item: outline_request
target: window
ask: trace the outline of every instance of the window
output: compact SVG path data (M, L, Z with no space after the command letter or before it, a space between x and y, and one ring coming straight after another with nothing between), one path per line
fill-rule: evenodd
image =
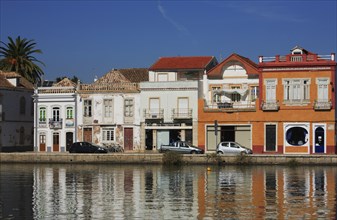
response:
M328 101L328 89L329 79L317 79L316 82L318 89L317 87L318 91L317 98L319 101Z
M46 122L46 108L44 107L40 107L39 112L39 122Z
M66 118L69 119L73 119L73 107L67 107L66 110Z
M250 90L251 101L255 101L258 97L259 93L259 87L257 86L252 86L251 85Z
M52 117L53 121L60 121L60 108L58 107L54 107L52 112L53 118Z
M105 99L104 102L104 117L109 118L111 118L113 115L113 100L111 99Z
M20 114L24 114L23 115L25 114L26 105L26 101L24 97L21 97L20 100Z
M215 103L221 102L221 96L215 91L220 91L221 87L212 87L212 102Z
M105 142L109 142L114 141L114 128L102 128L102 141Z
M276 100L276 87L277 83L276 79L268 79L265 81L266 93L266 102L275 102Z
M302 127L290 127L286 132L286 140L288 144L295 146L302 146L306 144L307 144L308 140L308 133L307 129L306 129Z
M90 100L84 100L84 116L87 117L91 117L92 115L92 101Z
M237 102L241 101L241 94L234 92L236 93L232 93L231 95L231 99L233 102ZM236 89L240 89L240 86L231 86L231 89L235 90Z
M284 99L285 101L294 102L300 102L305 100L309 100L310 88L310 80L308 79L285 79L284 81L283 79L284 91Z
M168 74L166 73L158 73L157 77L158 81L158 82L163 81L168 81Z
M130 98L126 98L124 101L124 116L127 117L133 117L133 99Z

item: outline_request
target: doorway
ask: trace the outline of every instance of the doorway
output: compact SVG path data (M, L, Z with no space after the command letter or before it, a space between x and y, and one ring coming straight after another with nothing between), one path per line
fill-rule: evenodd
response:
M73 132L67 132L66 135L66 151L69 151L70 146L73 144Z
M40 150L38 151L42 152L45 152L46 150L46 135L44 134L40 134L39 137L39 148Z
M59 133L54 133L53 136L53 152L59 152Z
M133 150L133 128L124 128L124 150L129 150L127 151Z
M92 143L92 128L84 128L83 131L83 141L86 142Z

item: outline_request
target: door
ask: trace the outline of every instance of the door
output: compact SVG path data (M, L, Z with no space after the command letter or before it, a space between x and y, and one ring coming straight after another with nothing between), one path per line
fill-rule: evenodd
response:
M59 152L59 133L54 133L53 136L53 152Z
M124 128L124 150L133 150L133 128Z
M265 143L266 151L276 151L276 125L274 124L268 124L266 125L265 126Z
M325 125L314 125L314 139L315 153L324 153L325 151Z
M71 132L67 132L66 135L66 151L69 151L69 149L73 142L73 133Z
M84 128L83 133L83 140L84 142L88 142L92 143L92 128Z
M46 150L46 135L44 134L40 134L39 137L39 148L40 150L38 151L42 152L45 152Z

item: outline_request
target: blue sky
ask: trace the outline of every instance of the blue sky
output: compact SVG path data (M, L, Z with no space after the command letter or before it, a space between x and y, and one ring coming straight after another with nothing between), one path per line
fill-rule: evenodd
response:
M77 76L84 82L91 82L97 74L99 78L113 68L146 68L152 65L159 57L172 56L215 56L219 61L233 53L237 53L257 62L259 55L267 56L282 55L288 54L290 49L297 45L315 53L327 55L336 51L337 37L336 11L337 7L336 0L311 0L259 1L255 0L241 1L202 0L204 1L181 0L161 1L155 0L141 1L115 1L111 0L91 1L74 0L70 1L32 1L0 0L0 40L6 42L8 36L15 38L19 36L29 39L34 39L38 48L42 50L44 54L35 56L47 65L43 68L46 80L53 80L59 76Z

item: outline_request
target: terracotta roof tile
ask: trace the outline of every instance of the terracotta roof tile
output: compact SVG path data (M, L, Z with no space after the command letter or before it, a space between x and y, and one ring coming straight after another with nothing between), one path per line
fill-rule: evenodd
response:
M94 83L95 85L99 84L110 83L129 82L133 82L138 83L144 81L148 81L148 70L144 68L132 68L128 69L121 69L115 70L117 69L112 70L100 78L95 82Z
M198 56L194 57L162 57L157 60L149 69L152 70L161 70L180 69L206 69L206 68L211 62L214 58L213 56Z
M6 72L0 71L0 75L1 81L2 81L0 85L1 87L12 88L21 88L30 89L34 89L34 88L33 84L28 81L28 80L17 73L15 72ZM18 84L16 87L11 84L7 79L11 79L9 78L18 78ZM7 85L11 85L10 87Z
M65 78L58 82L59 83L55 83L54 82L53 87L75 87L76 85L76 84L66 77Z

